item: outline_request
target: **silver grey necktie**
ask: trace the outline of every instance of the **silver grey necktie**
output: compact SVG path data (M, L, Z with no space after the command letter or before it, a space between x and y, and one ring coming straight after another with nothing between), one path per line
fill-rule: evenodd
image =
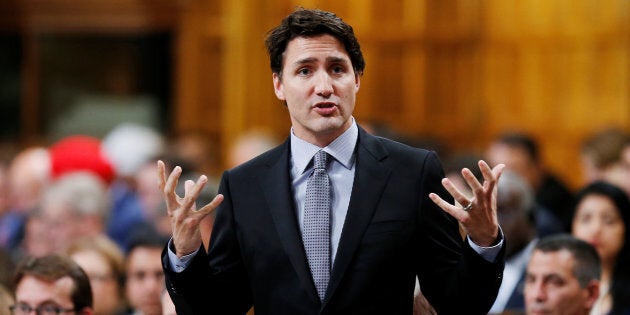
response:
M314 155L314 170L307 181L304 213L303 240L308 261L312 276L320 298L323 301L329 281L330 273L330 204L331 195L329 178L326 170L329 155L321 149Z

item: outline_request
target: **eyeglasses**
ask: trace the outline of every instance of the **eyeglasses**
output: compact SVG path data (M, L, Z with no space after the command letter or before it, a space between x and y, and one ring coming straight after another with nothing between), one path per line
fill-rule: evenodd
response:
M27 304L23 303L17 303L19 304L9 306L12 315L30 315L33 310L38 315L58 315L64 313L73 312L76 311L72 308L62 308L58 306L54 305L41 305L37 307L33 307Z

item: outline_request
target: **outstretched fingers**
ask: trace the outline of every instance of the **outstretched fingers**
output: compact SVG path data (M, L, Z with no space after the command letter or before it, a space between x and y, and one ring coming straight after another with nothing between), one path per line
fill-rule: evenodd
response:
M175 253L178 257L182 257L196 251L202 243L201 238L202 237L200 225L206 215L215 210L223 200L223 195L218 195L209 203L197 210L196 202L204 187L207 183L208 179L205 175L201 175L196 181L188 180L184 181L184 189L183 196L179 196L176 191L182 172L181 167L176 166L167 177L166 174L166 166L162 161L158 161L157 165L158 177L157 181L160 189L162 190L168 213L171 219L172 235L172 241Z
M178 209L181 205L181 199L176 193L176 187L180 178L182 171L181 167L177 166L171 171L170 175L166 179L166 169L164 164L162 161L158 161L158 169L159 173L158 179L158 183L163 193L164 199L166 203L168 212L170 214Z
M217 194L213 199L212 201L196 211L197 212L204 216L214 211L224 199L224 196L220 194Z
M505 164L497 164L492 170L489 166L484 160L479 161L479 166L484 178L484 183L483 188L484 192L489 195L494 191L496 187L500 177L505 167Z
M451 204L443 199L435 193L430 193L429 196L432 201L443 210L455 218L460 222L466 219L470 215L460 207Z
M173 215L177 212L182 212L177 210L183 210L183 214L189 212L195 213L195 216L204 216L218 206L210 207L204 206L202 209L196 210L196 201L208 180L207 176L201 175L196 182L187 179L184 183L184 196L177 195L176 188L182 173L181 167L175 166L167 178L166 175L166 167L163 161L157 161L158 181L158 186L162 191L169 215Z
M466 206L469 204L468 196L467 196L463 193L455 186L451 180L447 178L443 178L441 182L443 186L449 193L459 205Z
M199 217L203 217L213 211L220 203L223 199L223 195L217 195L213 200L213 201L199 209L197 209L196 201L198 197L208 180L205 175L201 175L196 183L191 180L187 180L185 183L185 196L183 200L182 208L186 209L190 209L193 214ZM220 198L216 197L220 196Z

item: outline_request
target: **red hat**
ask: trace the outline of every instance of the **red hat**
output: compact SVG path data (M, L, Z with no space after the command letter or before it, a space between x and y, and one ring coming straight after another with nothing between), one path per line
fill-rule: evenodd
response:
M68 173L78 171L88 171L96 174L107 183L111 183L115 176L115 172L112 164L106 156L102 153L100 140L89 136L76 135L64 138L52 145L49 149L51 164L51 174L54 179Z

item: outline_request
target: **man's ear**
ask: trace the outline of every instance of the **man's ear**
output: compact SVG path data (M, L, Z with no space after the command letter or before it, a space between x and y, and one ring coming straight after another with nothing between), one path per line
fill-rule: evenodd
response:
M360 81L361 75L355 72L355 80L356 90L358 93L360 86Z
M84 307L84 308L77 312L78 314L83 315L94 315L94 310L92 308L88 307Z
M284 95L283 88L283 84L280 75L277 73L273 73L273 79L274 91L276 95L276 97L280 100L285 101L286 99Z
M591 280L587 285L586 287L587 297L585 301L585 307L589 309L591 309L597 300L599 296L600 292L600 282L597 280Z

